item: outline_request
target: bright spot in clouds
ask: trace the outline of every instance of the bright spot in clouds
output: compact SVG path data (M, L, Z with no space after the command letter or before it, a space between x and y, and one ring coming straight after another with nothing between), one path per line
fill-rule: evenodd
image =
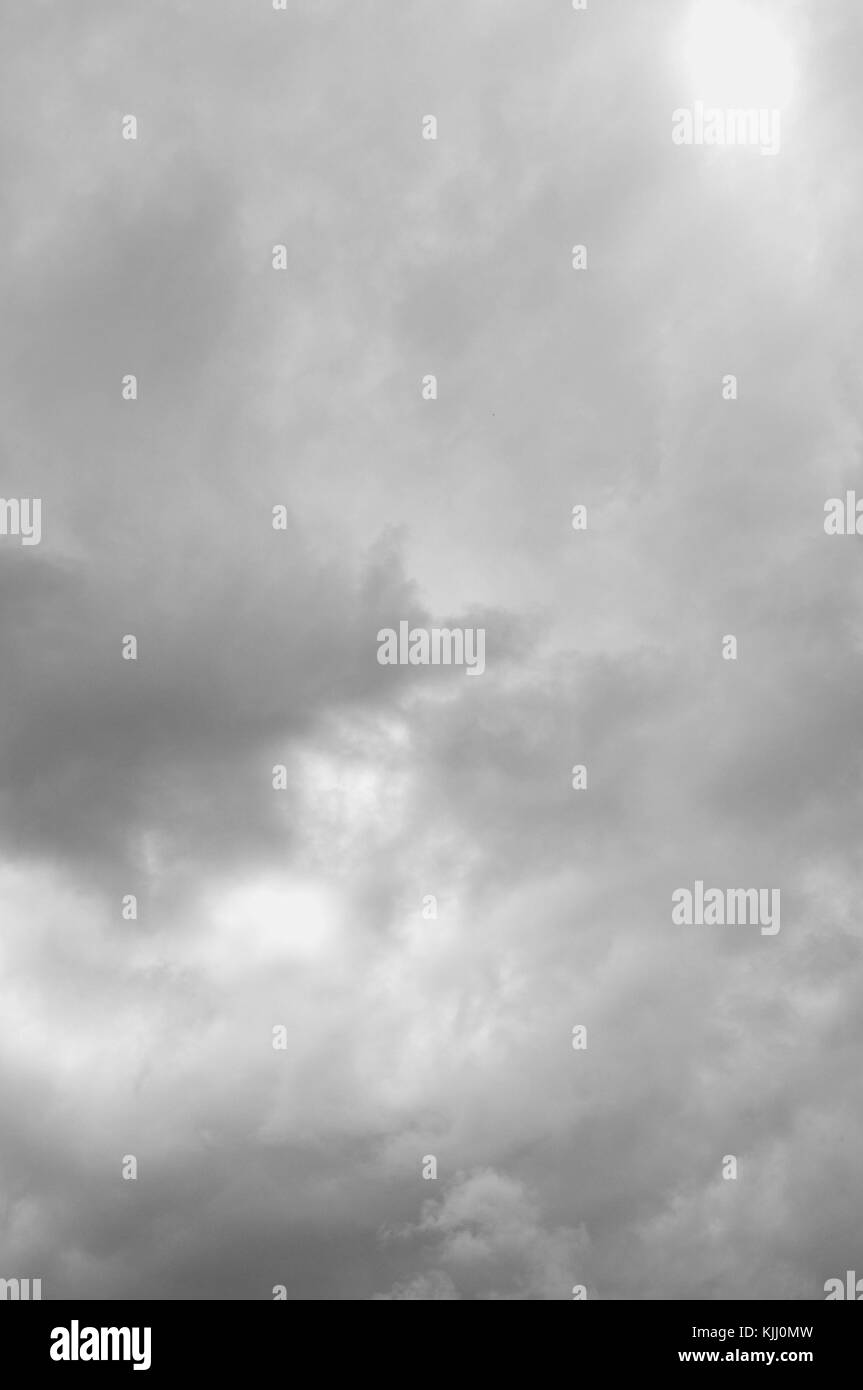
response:
M206 956L210 964L232 970L252 969L286 960L311 962L326 954L334 946L339 916L335 897L324 886L270 877L262 880L239 884L212 903L208 920Z
M683 49L686 74L691 84L690 99L721 107L783 108L791 98L795 77L794 61L791 46L782 30L754 0L694 0L686 26Z

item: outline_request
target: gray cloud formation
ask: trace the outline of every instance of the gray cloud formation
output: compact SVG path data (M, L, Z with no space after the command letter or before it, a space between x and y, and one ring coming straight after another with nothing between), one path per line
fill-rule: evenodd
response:
M42 496L48 530L36 549L0 537L0 1245L4 1275L43 1277L46 1297L265 1298L281 1283L293 1299L567 1299L578 1282L596 1298L812 1298L860 1260L860 749L861 579L855 540L824 537L823 501L862 483L860 468L860 93L852 60L862 19L850 0L820 11L763 0L795 52L799 74L778 157L672 146L670 111L692 99L678 39L690 7L593 0L583 15L560 3L292 4L290 14L233 0L134 4L18 7L3 52L3 496ZM375 633L400 621L487 628L487 673L378 667ZM782 932L671 926L670 892L694 882L782 888ZM119 659L123 634L138 635L138 664ZM588 792L571 791L572 764L589 766ZM719 657L724 633L739 637L737 665ZM140 920L120 919L124 893L139 895ZM575 242L589 245L589 271L570 269ZM120 400L124 373L138 374L139 400ZM724 373L738 374L740 400L721 400ZM125 112L138 115L139 141L119 138ZM425 112L439 117L438 142L419 138ZM424 373L439 376L439 400L420 399ZM575 503L588 505L589 530L570 529ZM273 244L288 246L288 271L271 270ZM121 1180L122 1155L137 1155L138 1181ZM422 1181L424 1154L437 1155L439 1180ZM739 1157L738 1181L720 1176L727 1153ZM272 791L273 765L286 765L288 789ZM570 1047L577 1023L589 1028L586 1052Z

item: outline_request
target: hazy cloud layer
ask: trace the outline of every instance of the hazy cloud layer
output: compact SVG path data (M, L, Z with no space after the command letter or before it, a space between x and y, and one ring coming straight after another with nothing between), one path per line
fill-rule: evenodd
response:
M861 1265L861 769L862 539L824 536L824 500L862 486L860 393L861 8L762 0L795 62L780 154L674 146L670 113L697 100L683 48L692 2L530 0L292 1L284 14L264 0L19 5L6 21L2 58L2 495L44 498L42 545L0 536L0 1276L42 1277L46 1298L271 1298L445 1300L604 1298L821 1299L825 1279ZM486 628L486 673L378 665L376 634L399 623ZM671 891L694 883L782 889L782 928L673 926ZM572 244L588 245L589 269L572 271ZM121 400L123 374L138 375L139 400ZM139 638L138 663L120 660L126 633ZM573 764L588 765L588 791L571 790ZM126 893L139 896L139 921L120 918ZM739 400L722 400L723 374L738 375ZM138 141L120 138L124 113L138 116ZM420 398L425 373L438 375L439 399ZM588 531L572 531L574 504L588 506ZM720 658L726 633L739 639L737 663ZM438 141L420 138L425 113L438 117ZM287 245L288 270L271 269L274 244ZM588 1050L572 1050L573 1025L588 1027ZM739 1158L738 1181L722 1180L725 1154ZM126 1154L138 1157L138 1181L120 1176Z

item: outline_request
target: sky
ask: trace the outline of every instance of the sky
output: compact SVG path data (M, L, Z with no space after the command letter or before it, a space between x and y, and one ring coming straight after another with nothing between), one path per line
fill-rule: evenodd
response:
M1 495L43 500L41 543L0 534L0 1277L42 1278L44 1298L439 1300L823 1299L825 1280L862 1267L860 706L863 603L858 537L825 533L824 503L862 486L860 389L863 10L853 1L756 0L740 9L703 0L422 0L265 0L31 0L6 14L0 54ZM485 630L485 671L379 664L378 632L400 625ZM672 922L672 893L695 885L780 890L782 928ZM781 147L674 143L672 113L696 105L781 110Z

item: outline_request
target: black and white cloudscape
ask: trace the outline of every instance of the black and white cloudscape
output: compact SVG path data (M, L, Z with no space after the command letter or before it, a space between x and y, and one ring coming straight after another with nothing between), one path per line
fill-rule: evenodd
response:
M454 1300L823 1299L826 1280L863 1268L861 708L863 449L862 8L852 0L703 3L699 0L302 0L34 0L8 9L0 53L2 300L0 662L0 1277L42 1278L43 1298ZM462 660L379 661L383 632L400 626L465 642ZM727 893L781 893L778 930L765 902Z

